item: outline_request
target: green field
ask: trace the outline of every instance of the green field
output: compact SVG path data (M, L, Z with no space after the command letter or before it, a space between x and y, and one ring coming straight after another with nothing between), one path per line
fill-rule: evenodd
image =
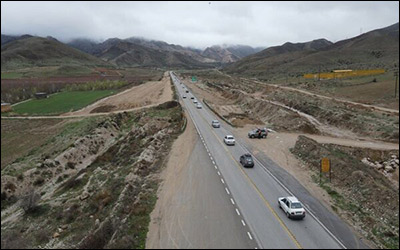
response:
M45 99L38 100L34 99L17 105L13 107L13 112L22 115L54 115L72 111L78 110L96 101L105 97L116 93L116 90L99 90L97 91L79 91L63 92L49 96L49 98Z

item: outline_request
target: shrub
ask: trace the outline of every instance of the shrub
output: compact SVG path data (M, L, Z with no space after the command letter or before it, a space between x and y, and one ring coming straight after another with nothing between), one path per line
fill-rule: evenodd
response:
M21 197L20 204L21 208L26 212L24 213L29 213L33 212L38 208L38 204L41 198L39 194L38 194L33 190L31 190L25 195Z

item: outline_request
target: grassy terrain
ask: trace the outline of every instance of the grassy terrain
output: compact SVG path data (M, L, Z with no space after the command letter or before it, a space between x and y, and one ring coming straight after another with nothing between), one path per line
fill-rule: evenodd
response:
M45 67L32 67L15 70L10 70L1 72L1 79L5 80L6 79L34 78L60 77L72 77L88 75L94 72L93 70L87 67L83 66L49 66Z
M78 110L100 99L113 94L117 92L114 90L99 90L97 91L79 91L63 92L49 96L50 97L46 99L36 100L31 100L17 105L13 108L14 112L18 114L31 115L51 115L64 113L66 112Z

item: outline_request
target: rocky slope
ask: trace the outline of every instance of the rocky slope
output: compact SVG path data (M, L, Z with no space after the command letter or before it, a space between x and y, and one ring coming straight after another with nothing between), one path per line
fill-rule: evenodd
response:
M2 169L2 220L1 243L2 248L144 248L150 213L155 203L160 173L173 141L185 126L181 107L177 102L171 101L154 108L134 113L123 113L109 117L93 118L82 125L80 121L72 127L81 126L85 130L82 136L65 131L53 138L51 144L37 149L22 159Z

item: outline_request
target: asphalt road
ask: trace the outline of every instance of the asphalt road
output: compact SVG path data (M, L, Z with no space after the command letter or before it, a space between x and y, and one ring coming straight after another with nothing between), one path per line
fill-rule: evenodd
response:
M187 99L182 99L186 109L190 115L200 135L201 140L205 143L207 152L212 160L213 165L219 169L221 176L221 183L227 186L227 192L232 196L235 203L238 207L237 215L243 216L245 222L250 228L248 238L257 242L259 248L303 248L322 249L355 248L360 247L357 240L343 222L329 219L330 228L335 227L334 222L341 226L347 236L345 240L330 231L326 225L311 212L315 204L307 204L311 201L315 202L310 196L305 202L301 198L308 193L302 193L300 199L308 208L306 218L300 221L288 219L278 206L277 198L291 195L290 190L302 188L298 182L294 187L292 177L283 175L283 179L279 179L273 175L269 168L276 170L272 162L256 160L255 168L245 169L241 167L238 160L241 155L249 151L247 146L239 142L234 146L226 146L223 142L223 136L231 134L227 127L222 126L216 129L211 127L211 121L218 118L203 105L203 109L197 109L190 98L192 93L186 94L176 76L171 75L179 95L186 95ZM329 212L323 212L325 220ZM291 182L285 183L285 176ZM324 206L317 206L319 210ZM331 217L338 219L335 215Z
M257 246L256 242L249 239L247 233L249 229L247 225L242 223L243 218L236 213L236 204L232 203L231 196L226 193L225 186L220 180L217 169L212 165L204 146L201 140L197 140L187 164L183 170L178 173L179 179L175 184L177 187L173 197L166 201L169 202L162 208L163 214L160 218L159 225L160 229L158 233L157 238L148 248L159 249L253 249Z

